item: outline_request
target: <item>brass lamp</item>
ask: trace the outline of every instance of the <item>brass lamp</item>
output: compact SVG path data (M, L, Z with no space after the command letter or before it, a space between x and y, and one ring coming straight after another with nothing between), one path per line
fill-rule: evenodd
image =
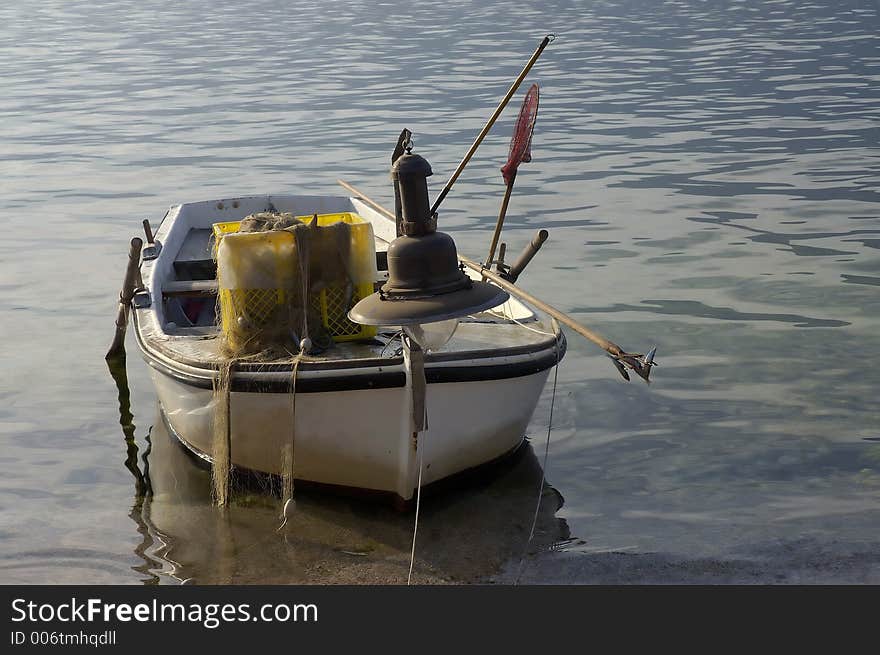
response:
M432 174L430 165L424 158L408 149L395 161L391 170L396 197L400 199L400 235L390 245L387 252L389 279L378 292L361 300L349 312L348 317L358 324L404 326L410 336L426 350L435 349L424 343L424 335L444 326L431 324L454 321L450 337L458 318L494 307L510 298L507 292L494 285L470 279L459 265L455 243L450 236L436 230L436 215L431 215L426 178Z

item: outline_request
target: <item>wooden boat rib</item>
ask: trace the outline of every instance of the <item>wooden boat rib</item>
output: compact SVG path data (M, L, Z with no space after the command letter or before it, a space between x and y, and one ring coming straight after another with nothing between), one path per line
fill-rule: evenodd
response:
M558 326L540 318L522 302L511 298L502 305L462 319L452 339L438 351L425 354L428 430L417 437L412 431L412 380L400 351L399 326L382 326L374 339L336 343L320 356L302 358L295 375L291 361L262 362L235 360L230 377L230 445L232 466L273 474L282 474L282 448L294 445L294 475L298 480L388 493L407 500L413 497L418 480L418 456L423 458L423 486L499 458L520 446L551 368L563 357L567 343ZM396 225L357 198L320 196L257 196L181 204L170 208L155 236L158 254L140 265L144 288L134 299L133 322L138 344L151 371L162 411L172 432L189 450L210 461L217 401L213 390L221 368L226 362L215 312L217 285L211 238L213 223L240 220L251 213L273 210L301 215L353 212L372 224L377 253L384 253L396 235ZM380 270L378 282L388 274Z

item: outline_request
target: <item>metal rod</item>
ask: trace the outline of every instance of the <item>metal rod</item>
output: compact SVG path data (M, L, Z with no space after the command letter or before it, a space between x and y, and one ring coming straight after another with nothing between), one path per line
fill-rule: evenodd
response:
M485 268L491 268L496 248L498 243L508 207L517 173L516 169L514 169L508 182L491 242L488 255L485 264Z
M128 315L132 298L135 290L135 282L139 273L140 255L144 240L138 237L133 237L130 243L129 258L119 299L119 306L115 323L116 329L112 343L104 359L110 359L124 354L124 342L128 320Z
M143 219L143 226L146 238L147 238L147 243L151 245L154 244L154 237L149 220L150 219Z
M534 236L524 249L515 262L507 271L504 277L514 284L519 276L541 248L549 235L547 230L541 228Z
M542 301L536 297L465 257L459 254L458 259L466 266L479 273L513 295L533 305L547 314L555 318L576 332L594 343L614 357L628 356L626 352L616 344L580 324L563 312ZM394 220L394 215L382 206L368 198L354 187L342 180L338 180L339 184L357 196L367 204L390 220Z
M487 123L477 137L440 194L431 209L431 214L435 213L437 209L452 187L488 132L510 100L547 45L555 39L555 35L549 33L541 42L520 74L513 83L504 97L495 110Z

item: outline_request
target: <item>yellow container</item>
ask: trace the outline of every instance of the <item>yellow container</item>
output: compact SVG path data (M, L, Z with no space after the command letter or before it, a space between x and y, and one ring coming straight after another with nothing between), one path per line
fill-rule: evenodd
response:
M222 329L233 349L242 349L249 337L247 331L259 330L261 335L270 335L274 325L285 331L290 318L288 307L298 292L296 277L298 273L297 259L298 254L293 233L285 231L238 233L240 221L214 223L214 254L217 259ZM348 252L347 273L352 279L351 298L346 298L346 287L342 285L329 285L309 298L310 306L319 316L329 335L336 341L350 341L374 337L377 331L376 326L364 326L351 322L347 316L348 311L356 302L372 293L376 277L375 246L371 224L355 213L318 214L318 226L323 228L343 221L351 226ZM219 253L221 241L228 235L235 235L223 248L223 253ZM296 216L298 221L311 222L314 216Z

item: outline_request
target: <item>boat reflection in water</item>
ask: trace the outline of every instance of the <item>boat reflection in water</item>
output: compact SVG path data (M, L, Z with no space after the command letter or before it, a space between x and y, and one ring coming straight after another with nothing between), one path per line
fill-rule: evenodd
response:
M294 507L282 528L279 481L266 477L238 481L229 506L221 509L212 504L210 471L199 465L169 432L161 416L157 414L149 439L149 451L142 456L145 471L135 474L136 502L131 515L144 539L135 551L145 563L135 569L145 575L144 583L262 584L398 584L407 580L414 518L414 512L400 512L386 504L359 498L335 496L315 490L297 490ZM542 476L541 467L528 442L518 452L486 469L425 493L421 504L413 579L414 583L475 582L491 580L504 569L514 572L527 544ZM554 516L564 500L555 489L544 483L540 510L529 553L546 550L569 536L565 521ZM497 581L512 582L509 575Z

